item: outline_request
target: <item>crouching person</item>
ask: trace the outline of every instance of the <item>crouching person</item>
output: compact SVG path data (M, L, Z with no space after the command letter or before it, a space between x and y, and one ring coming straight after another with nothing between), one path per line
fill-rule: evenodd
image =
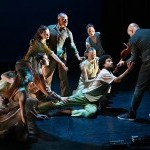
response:
M16 73L15 71L13 82L10 87L6 90L1 91L0 101L1 101L5 104L3 108L3 109L0 110L0 135L3 134L4 134L14 127L18 127L15 129L21 129L21 132L16 132L16 133L19 138L19 140L22 140L20 135L22 131L22 136L26 135L25 139L30 133L29 132L29 125L28 127L29 119L28 120L29 116L30 113L34 114L37 118L45 118L46 116L41 114L37 114L34 108L34 105L38 102L35 100L33 100L29 98L28 87L31 82L33 82L33 76L31 67L29 63L23 60L16 61L15 68Z

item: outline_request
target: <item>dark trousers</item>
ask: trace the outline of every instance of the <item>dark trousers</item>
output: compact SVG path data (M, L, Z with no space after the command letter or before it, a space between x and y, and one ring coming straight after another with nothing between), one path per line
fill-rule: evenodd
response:
M139 107L143 97L145 91L150 85L150 60L147 61L142 63L139 73L138 78L134 92L132 99L131 106L131 111L134 111L136 114L136 112Z
M68 81L67 71L64 70L61 65L52 58L50 60L50 64L47 70L46 78L48 85L50 85L51 88L51 85L54 72L56 68L57 67L58 67L58 71L60 82L61 96L68 96L69 92L69 88ZM65 60L61 60L65 63L66 64Z

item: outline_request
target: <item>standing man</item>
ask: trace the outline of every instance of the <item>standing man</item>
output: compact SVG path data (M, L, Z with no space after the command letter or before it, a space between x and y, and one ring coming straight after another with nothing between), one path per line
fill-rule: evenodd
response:
M68 22L68 17L65 13L61 13L59 14L58 15L58 23L53 25L49 25L48 27L50 31L50 37L48 41L47 39L47 43L50 49L54 51L54 52L66 65L67 57L66 50L72 50L74 54L80 62L81 59L79 55L79 53L75 45L73 38L72 32L67 28ZM57 65L58 65L58 71L60 80L61 96L68 96L69 92L68 79L67 75L67 71L63 69L61 65L59 65L51 56L50 61L50 66L48 72L48 73L46 76L48 84L51 86L51 85L53 74Z
M134 93L132 99L131 105L128 113L121 115L118 116L119 119L134 120L136 119L136 113L138 108L139 108L144 92L149 85L150 87L150 29L141 29L136 23L132 23L128 26L127 31L127 32L130 37L128 44L128 45L131 49L131 57L127 62L132 61L130 62L135 62L135 64L138 59L142 59L142 62L140 70L138 75L138 79L135 88ZM121 65L125 64L125 62L120 60L119 65Z

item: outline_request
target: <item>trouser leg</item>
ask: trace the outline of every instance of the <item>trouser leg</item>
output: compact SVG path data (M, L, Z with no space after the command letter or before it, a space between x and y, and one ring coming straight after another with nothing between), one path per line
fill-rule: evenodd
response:
M67 71L64 70L60 64L58 64L58 70L60 81L60 82L61 96L68 96L69 94L69 87L68 80Z
M51 85L53 76L57 63L53 58L51 58L50 63L51 64L47 67L45 75L44 75L49 86L51 89Z
M131 104L131 106L130 110L134 112L136 115L136 112L139 107L141 103L144 92L142 89L142 91L136 88L134 92Z
M141 103L144 93L146 89L150 84L150 64L148 63L143 65L142 65L140 70L137 82L133 96L132 100L131 105L130 111L133 111L136 115L137 110L139 107Z

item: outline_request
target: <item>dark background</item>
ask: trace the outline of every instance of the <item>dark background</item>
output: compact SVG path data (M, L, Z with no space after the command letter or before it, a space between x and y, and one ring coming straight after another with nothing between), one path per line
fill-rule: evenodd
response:
M126 43L129 37L126 32L127 27L129 23L134 22L138 23L141 28L150 28L150 0L141 0L137 2L137 0L120 0L116 1L110 0L53 0L55 1L49 0L27 0L23 1L17 0L13 1L9 0L4 0L6 1L1 1L0 8L0 21L1 19L0 28L0 34L1 32L0 41L0 69L4 69L4 71L9 69L9 64L7 67L3 68L4 63L10 64L14 64L17 60L22 58L28 49L30 39L31 39L40 25L46 25L53 24L57 23L57 17L58 13L63 12L67 14L69 18L69 22L68 27L73 32L74 40L81 56L82 56L85 50L85 40L87 36L86 30L85 26L89 23L94 23L96 31L100 31L103 36L103 46L106 52L114 57L114 62L119 61L120 52L124 47L122 43L124 42ZM76 61L75 57L69 56L69 61ZM76 63L72 64L78 66Z

